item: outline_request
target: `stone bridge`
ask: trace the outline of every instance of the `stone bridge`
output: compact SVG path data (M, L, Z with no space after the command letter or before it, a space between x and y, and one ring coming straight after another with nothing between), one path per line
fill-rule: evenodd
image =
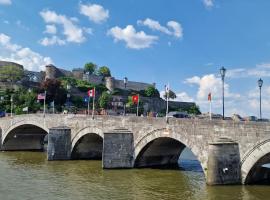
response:
M241 122L217 120L187 119L179 119L171 118L167 124L164 118L158 118L111 116L96 116L94 120L91 117L82 115L46 115L30 114L12 117L0 118L1 151L22 150L43 150L46 146L46 141L48 141L48 160L83 159L102 159L103 168L164 167L177 166L179 157L185 147L188 147L193 153L201 164L208 184L251 184L260 181L269 181L270 177L270 171L262 165L270 162L270 123L264 122Z

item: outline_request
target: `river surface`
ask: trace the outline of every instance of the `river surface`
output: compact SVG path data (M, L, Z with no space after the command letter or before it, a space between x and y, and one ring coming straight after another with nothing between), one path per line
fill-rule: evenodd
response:
M144 200L165 199L172 200L176 199L191 200L270 200L270 186L206 186L204 175L196 164L187 162L182 167L190 166L193 171L173 170L145 169L115 170L102 170L101 161L46 161L46 153L34 152L2 152L0 155L0 200L93 200L103 200L107 199L126 200Z

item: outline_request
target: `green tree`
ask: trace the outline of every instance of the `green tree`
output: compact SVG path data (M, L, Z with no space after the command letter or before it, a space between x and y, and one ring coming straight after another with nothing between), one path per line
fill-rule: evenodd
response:
M109 106L111 101L111 97L112 98L110 94L106 92L103 92L101 96L100 96L98 101L99 103L100 108L102 108L107 109Z
M22 68L14 65L7 65L9 66L4 66L0 67L0 80L3 81L9 81L13 84L15 82L19 80L23 77L24 72Z
M145 96L150 97L160 97L159 91L153 86L148 86L145 91L144 94L145 92Z
M23 108L28 107L28 111L29 113L33 113L37 112L40 108L40 104L37 101L37 93L33 90L28 90L21 88L15 93L13 93L9 90L7 90L1 94L3 98L1 98L0 103L0 110L10 112L11 110L11 104L10 100L12 95L13 103L13 110L16 114L20 114L24 113L23 110Z
M190 114L198 115L202 113L201 112L199 106L195 105L192 106L186 111Z
M89 73L89 74L93 74L96 70L97 69L97 65L91 62L87 63L86 63L84 67L85 71Z
M169 99L175 99L176 98L176 94L171 90L169 90L169 94L168 95ZM166 100L167 97L167 92L165 92L163 96Z
M104 77L111 77L111 73L109 68L105 66L103 66L99 68L98 73L100 75Z

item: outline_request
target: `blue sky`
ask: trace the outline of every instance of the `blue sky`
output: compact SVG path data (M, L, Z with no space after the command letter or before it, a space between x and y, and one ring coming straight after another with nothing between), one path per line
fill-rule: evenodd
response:
M67 69L83 66L86 62L91 61L101 66L104 65L109 66L114 77L121 79L126 76L130 80L148 82L156 82L158 88L161 92L168 81L170 86L177 94L177 100L188 101L195 101L201 108L204 113L208 111L207 95L211 91L213 98L213 111L221 114L221 83L219 75L219 68L224 65L228 70L226 76L226 90L225 115L236 113L243 115L258 115L259 111L257 80L261 77L264 81L263 90L263 117L270 117L270 88L269 84L270 68L270 37L269 14L270 1L266 0L257 1L249 0L177 0L163 1L151 0L147 1L137 0L106 1L50 0L43 1L29 0L25 1L15 0L0 0L0 59L15 61L24 65L26 69L40 71L47 63L53 63L57 66Z

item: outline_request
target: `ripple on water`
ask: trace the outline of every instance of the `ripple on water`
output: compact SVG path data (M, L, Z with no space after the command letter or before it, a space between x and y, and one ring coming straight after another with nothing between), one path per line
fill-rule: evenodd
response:
M129 200L164 199L215 200L229 200L233 199L254 200L260 200L269 199L270 194L269 188L265 186L261 187L254 186L254 187L231 186L223 187L206 187L203 173L199 172L172 170L146 169L118 170L102 170L101 161L57 161L47 162L45 154L37 152L5 152L0 154L0 200L28 200L33 199L46 200L50 199L55 200L63 200L76 199L80 200L91 199L99 200L104 199Z

